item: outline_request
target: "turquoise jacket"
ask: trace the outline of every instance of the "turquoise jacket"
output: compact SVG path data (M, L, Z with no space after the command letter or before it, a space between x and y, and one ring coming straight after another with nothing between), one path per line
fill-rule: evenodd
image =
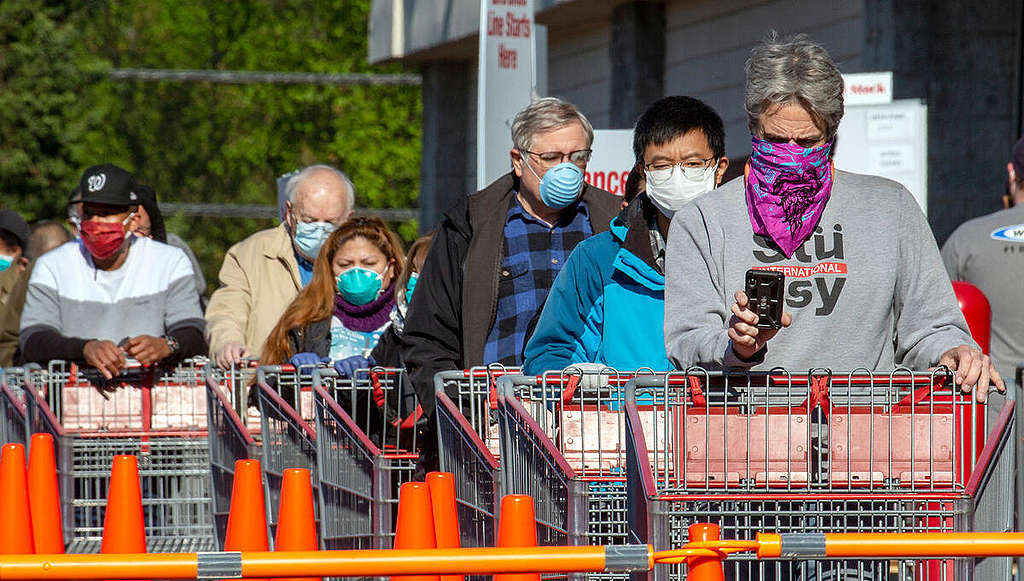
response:
M557 276L534 331L525 348L524 373L534 375L550 370L561 370L572 364L584 362L600 363L621 371L649 368L658 371L673 369L666 355L663 330L664 306L664 276L655 263L647 220L657 211L643 194L611 221L609 231L590 237L577 246Z

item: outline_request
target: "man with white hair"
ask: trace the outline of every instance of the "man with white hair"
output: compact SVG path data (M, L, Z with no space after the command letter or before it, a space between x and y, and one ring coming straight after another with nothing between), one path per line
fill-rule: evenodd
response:
M206 311L207 333L211 357L220 367L227 367L244 357L260 355L264 341L286 307L312 278L312 266L323 242L333 230L351 217L354 205L355 187L344 173L328 165L314 165L305 168L291 177L288 183L285 219L278 227L258 232L231 247L225 257L219 276L221 287L212 294Z

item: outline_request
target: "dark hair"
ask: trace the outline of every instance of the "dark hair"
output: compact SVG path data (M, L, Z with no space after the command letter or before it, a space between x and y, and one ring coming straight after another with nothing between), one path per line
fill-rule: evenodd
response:
M145 210L150 220L151 226L150 233L153 239L163 243L167 243L167 237L165 224L159 209L155 190L148 185L138 184L135 189L139 197L140 204Z
M634 165L627 178L623 193L624 200L627 204L632 202L641 191L645 191L645 186L643 190L640 185L645 184L645 176L638 165Z
M694 130L700 130L706 138L713 154L716 159L725 156L725 134L722 119L713 109L698 99L686 96L669 96L656 101L639 118L634 129L633 149L637 163L642 166L646 149L651 144L659 145L667 143Z

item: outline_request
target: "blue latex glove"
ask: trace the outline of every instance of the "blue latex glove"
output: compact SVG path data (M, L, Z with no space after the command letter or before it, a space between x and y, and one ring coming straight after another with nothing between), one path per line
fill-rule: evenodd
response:
M365 369L377 365L372 357L365 357L357 355L335 361L334 367L340 377L354 377L356 369Z
M315 353L308 352L304 352L293 355L288 362L303 374L311 374L311 368L316 366L321 363L325 363L331 360L328 358L323 358Z

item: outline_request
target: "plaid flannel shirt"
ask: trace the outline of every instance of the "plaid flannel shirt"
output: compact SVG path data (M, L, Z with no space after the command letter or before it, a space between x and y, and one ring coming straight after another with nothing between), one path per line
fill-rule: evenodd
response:
M484 350L484 362L520 366L523 362L523 352L528 334L535 323L556 276L577 244L593 234L586 203L579 202L574 210L552 227L528 214L518 201L508 210L504 228L504 250L499 280L497 310Z

